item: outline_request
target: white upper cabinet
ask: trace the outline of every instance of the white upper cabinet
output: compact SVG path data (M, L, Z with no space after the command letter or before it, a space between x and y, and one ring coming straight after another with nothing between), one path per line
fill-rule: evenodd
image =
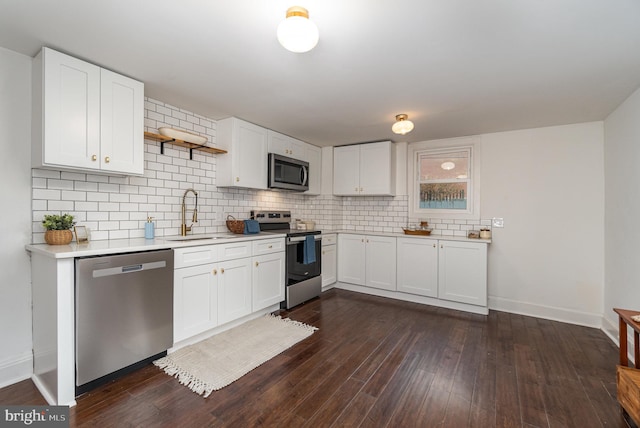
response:
M132 174L142 174L144 165L144 107L143 84L134 80L101 68L101 123L100 127L101 155L101 169L106 171L121 172Z
M277 132L270 130L268 132L268 152L296 159L308 161L306 154L307 143Z
M395 195L395 153L393 145L389 140L382 142L355 145L334 147L334 195Z
M33 75L33 137L32 166L39 167L134 175L142 175L144 171L144 85L140 82L44 47L34 60Z
M235 187L259 189L267 189L267 148L268 130L237 118L233 117L217 121L217 137L216 142L219 147L228 151L227 155L217 158L216 184L221 187Z
M336 195L356 195L360 194L359 190L360 186L360 171L359 167L360 159L360 148L356 145L350 146L334 147L334 189L333 193Z

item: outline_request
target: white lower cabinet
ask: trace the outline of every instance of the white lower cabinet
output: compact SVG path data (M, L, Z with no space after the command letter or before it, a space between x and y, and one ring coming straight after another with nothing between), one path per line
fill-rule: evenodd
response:
M239 241L223 244L179 248L174 250L174 344L231 321L238 319L284 300L285 266L284 237L252 241Z
M448 300L480 306L487 306L487 245L482 243L447 241L440 240L438 246L438 298Z
M228 322L249 314L252 312L252 301L251 258L244 258L242 259L230 260L219 264L218 277L218 303L219 325Z
M214 264L206 264L197 266L175 269L174 274L174 343L218 326L218 299L217 280Z
M347 289L417 302L437 305L484 314L488 314L487 301L487 242L473 242L458 240L349 234L340 233L338 237L338 280Z
M397 238L397 291L430 297L438 297L438 241L434 240L430 240L406 238Z
M338 265L338 281L359 285L365 285L365 235L338 234L338 246L340 258Z
M335 234L329 234L327 235L323 235L322 240L322 257L321 262L322 288L333 284L337 281L337 238Z
M285 262L286 258L284 252L277 252L253 257L252 294L252 310L256 311L270 306L276 304L285 300Z
M338 281L387 290L396 290L396 238L390 237L370 235L340 234L338 238L338 247L340 255L340 261L338 265Z
M392 291L396 291L396 238L379 236L366 236L366 257L365 286Z

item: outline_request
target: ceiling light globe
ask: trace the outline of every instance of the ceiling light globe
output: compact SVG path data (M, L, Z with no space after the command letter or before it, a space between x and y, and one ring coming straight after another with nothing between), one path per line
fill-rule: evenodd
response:
M283 47L288 50L295 53L301 53L308 52L316 46L319 40L319 32L317 26L308 17L308 13L305 8L297 7L291 7L287 12L287 18L279 24L277 31L277 36L278 40Z
M411 122L406 114L400 114L396 116L396 122L392 126L392 130L394 133L404 135L413 130L414 126L413 122Z

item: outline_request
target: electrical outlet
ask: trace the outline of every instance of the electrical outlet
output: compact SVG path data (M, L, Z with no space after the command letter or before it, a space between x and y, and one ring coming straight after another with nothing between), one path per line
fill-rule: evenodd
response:
M504 218L492 218L492 227L497 228L503 228L504 226Z

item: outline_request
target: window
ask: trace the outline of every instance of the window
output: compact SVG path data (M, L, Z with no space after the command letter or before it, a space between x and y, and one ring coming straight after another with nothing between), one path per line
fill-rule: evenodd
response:
M470 148L453 152L449 151L437 152L430 151L418 152L419 209L438 209L467 210L470 185L470 170L469 166L470 154Z
M479 219L479 178L477 156L478 146L472 138L466 138L447 141L416 143L410 146L408 159L410 163L410 180L409 184L410 202L409 217L413 219L434 218Z

